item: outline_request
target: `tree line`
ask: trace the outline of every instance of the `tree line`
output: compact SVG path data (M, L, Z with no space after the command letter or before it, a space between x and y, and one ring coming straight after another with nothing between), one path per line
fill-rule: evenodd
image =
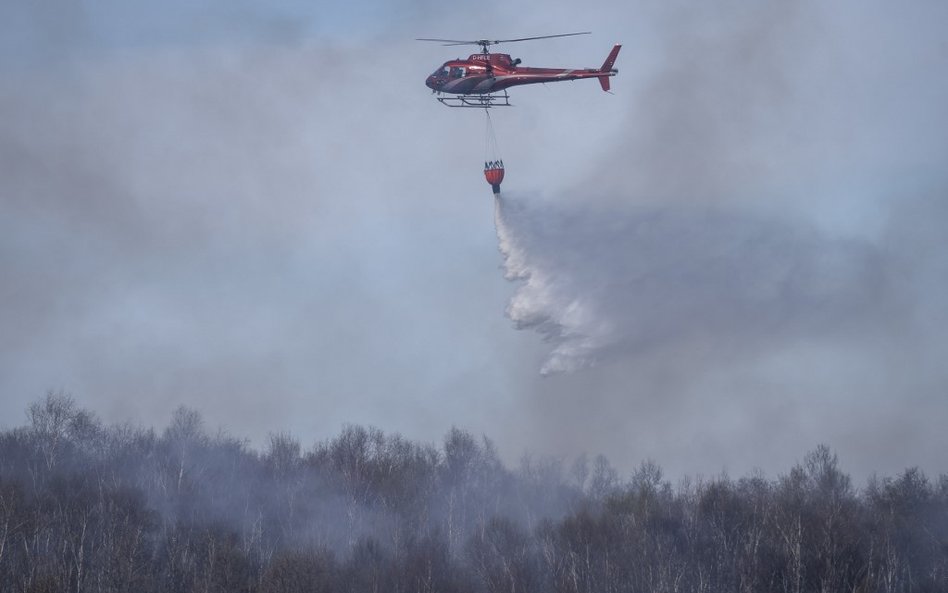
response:
M306 449L290 433L271 434L261 452L225 432L209 434L199 413L180 407L164 431L125 424L106 425L65 394L51 394L29 406L26 425L0 432L0 591L19 592L493 592L516 593L545 592L948 592L948 474L932 480L915 467L855 489L828 446L818 446L787 472L772 480L760 475L681 480L673 486L654 463L646 462L624 480L603 456L572 461L525 458L515 470L504 466L490 441L453 428L439 446L417 443L371 428L348 426L337 436Z

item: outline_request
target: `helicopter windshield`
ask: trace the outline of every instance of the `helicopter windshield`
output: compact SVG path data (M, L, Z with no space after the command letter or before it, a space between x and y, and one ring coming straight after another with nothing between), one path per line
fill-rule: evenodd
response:
M447 66L442 66L432 73L432 76L437 77L445 77L449 75L451 69Z

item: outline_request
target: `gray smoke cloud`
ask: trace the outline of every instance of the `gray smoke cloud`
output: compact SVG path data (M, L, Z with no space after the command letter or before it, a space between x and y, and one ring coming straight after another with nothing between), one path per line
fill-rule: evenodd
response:
M861 480L876 470L915 464L941 472L945 464L934 452L948 443L940 427L948 418L944 397L948 290L945 234L937 228L946 218L948 136L934 131L947 114L948 85L933 73L948 67L948 52L934 22L944 22L945 8L932 2L897 11L883 4L757 3L723 2L710 5L647 4L645 41L620 53L616 100L625 105L618 116L596 101L589 116L561 124L552 118L537 124L560 125L582 167L565 159L537 169L546 186L527 194L514 185L517 161L504 154L510 172L495 215L505 274L514 288L505 311L516 326L545 339L543 357L526 362L545 375L526 385L529 426L521 441L565 455L574 450L605 450L622 468L650 455L677 474L773 467L776 459L791 465L807 443L828 442ZM581 130L592 127L600 134L598 143L587 143ZM654 60L641 68L643 53Z
M208 413L227 408L218 421L231 428L245 427L259 439L271 430L311 431L314 423L331 432L346 422L378 423L402 413L404 431L420 421L413 405L389 410L391 389L410 392L423 361L467 329L455 311L439 310L440 294L421 290L428 277L454 277L451 287L474 283L455 262L482 250L490 263L489 211L458 208L424 185L432 167L425 154L447 154L447 136L421 151L412 145L414 135L438 139L437 129L423 123L429 110L423 70L417 78L403 77L396 65L406 58L425 65L430 58L406 36L395 44L401 53L382 59L387 76L355 76L376 55L374 45L341 49L329 40L299 45L244 41L180 47L136 47L100 54L83 53L43 71L14 70L0 92L0 327L0 384L3 422L16 422L27 402L49 389L69 391L109 419L164 419L176 405L187 404ZM439 392L460 362L447 361L432 371L416 398ZM481 233L484 246L445 240L444 222L468 237ZM377 105L352 106L351 96L370 96L402 114L396 120ZM449 162L438 169L447 178L463 176L464 162ZM370 359L384 382L357 370ZM440 254L417 263L431 244L441 244ZM285 425L291 415L311 427ZM404 189L399 200L391 200L392 186ZM410 151L417 157L392 160L401 151ZM419 225L420 211L434 215ZM486 297L470 304L486 308Z
M943 257L948 245L939 223L948 215L948 200L940 196L907 197L888 215L885 229L874 239L836 236L805 222L751 215L747 211L614 206L597 214L511 193L498 202L498 231L505 272L515 286L507 311L516 326L544 335L548 353L534 369L547 373L527 388L532 421L524 439L565 455L578 449L610 450L621 467L652 455L675 474L771 467L774 459L794 463L802 443L826 441L848 459L858 481L881 468L917 465L937 473L944 466L937 452L947 443L940 427L948 416L943 401L948 374L944 369L948 277Z
M569 371L695 339L713 340L743 351L785 347L797 340L849 339L855 335L886 333L905 326L917 305L913 282L931 283L918 277L917 249L895 250L911 233L904 221L932 196L942 199L947 184L941 165L947 142L927 132L928 123L945 111L936 98L946 96L946 88L928 77L932 65L946 61L929 20L944 12L933 5L919 6L886 23L884 6L874 4L858 15L812 3L722 3L694 9L673 5L650 14L661 27L659 65L636 82L628 111L614 127L614 139L571 188L529 198L510 193L497 203L496 222L507 278L522 280L506 311L517 327L537 329L553 346L542 372Z
M502 19L504 3L355 2L328 9L293 2L195 3L173 0L158 7L13 0L0 7L0 422L17 426L27 405L49 389L66 391L107 420L160 425L182 404L261 444L273 430L299 434L304 445L336 433L344 423L373 424L416 440L437 441L452 424L491 437L509 462L528 450L541 454L604 453L625 471L650 456L676 474L717 469L785 468L818 442L828 442L857 476L915 465L943 471L945 404L945 211L948 138L941 129L947 103L944 2L748 2L604 1L577 15L575 2L528 2L520 8L534 20ZM501 212L513 285L499 274L490 192L482 177L483 114L442 108L423 85L424 77L445 60L467 56L468 50L414 42L414 37L507 38L574 31L576 25L594 35L500 47L531 66L597 67L615 41L624 43L611 96L594 82L527 87L511 91L516 107L493 115L507 171ZM519 324L536 331L512 331L504 307Z

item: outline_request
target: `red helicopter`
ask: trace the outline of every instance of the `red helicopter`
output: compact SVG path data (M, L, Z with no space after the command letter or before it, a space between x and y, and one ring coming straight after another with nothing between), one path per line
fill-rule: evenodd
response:
M452 107L490 108L496 106L511 106L506 89L513 86L592 78L597 78L604 92L610 89L609 77L616 75L619 71L612 67L622 45L616 43L600 69L564 69L519 67L520 58L512 60L508 54L495 54L488 51L489 46L504 43L590 34L587 32L573 33L502 40L455 40L420 38L416 40L440 42L446 46L465 45L479 45L482 49L481 53L471 55L465 60L459 59L446 62L426 79L426 85L436 94L446 93L457 96L437 97L442 104Z

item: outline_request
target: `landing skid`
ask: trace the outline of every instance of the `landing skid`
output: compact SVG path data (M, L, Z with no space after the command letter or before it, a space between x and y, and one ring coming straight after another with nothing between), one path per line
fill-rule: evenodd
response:
M487 108L505 106L513 106L509 101L509 96L505 90L502 95L487 94L477 95L461 95L442 97L437 97L437 100L446 106L455 108L459 107L466 108Z

